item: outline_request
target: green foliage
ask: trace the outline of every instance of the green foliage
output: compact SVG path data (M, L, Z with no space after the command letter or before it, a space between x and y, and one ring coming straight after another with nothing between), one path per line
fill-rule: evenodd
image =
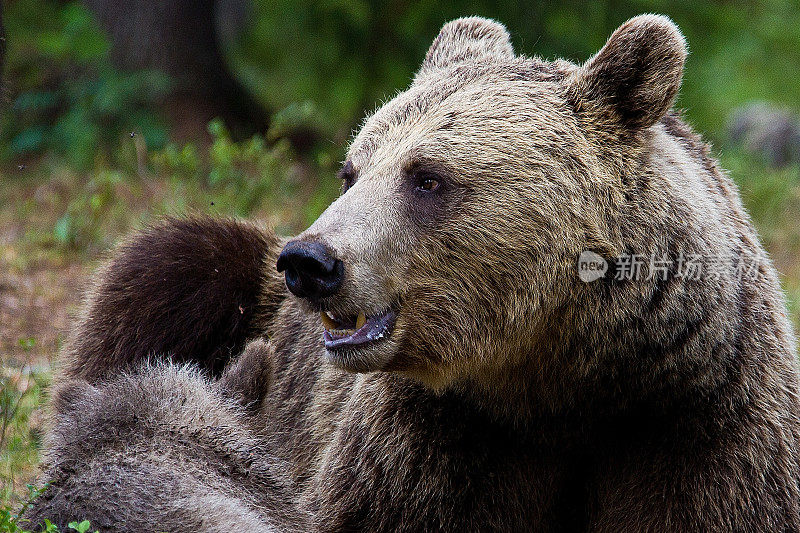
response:
M28 484L29 497L16 514L9 505L4 505L0 506L0 533L33 533L27 527L29 521L23 517L26 510L30 508L34 501L42 495L47 489L48 484L41 488L37 488ZM73 521L68 523L68 529L83 533L91 532L91 523L88 519L81 521ZM59 528L49 520L45 519L43 525L45 529L37 528L37 531L42 531L46 533L59 533ZM98 533L96 529L93 533Z
M90 530L91 524L89 520L84 520L80 522L70 522L68 525L69 528L78 531L78 533L85 533Z
M273 141L290 136L296 132L304 130L318 131L324 130L324 126L320 121L320 110L312 101L304 101L302 102L293 102L289 104L284 108L277 111L272 115L268 136L268 140Z
M234 142L223 122L217 118L209 123L208 130L212 138L207 157L201 159L198 148L193 144L186 144L181 148L174 144L167 145L164 150L154 153L151 158L155 171L166 176L175 186L192 187L204 187L216 197L215 206L237 216L248 216L266 198L277 193L287 174L287 162L290 158L291 148L285 140L268 147L262 136L257 135L246 141L238 143Z
M5 366L0 377L0 482L0 501L9 501L15 489L15 473L36 462L41 436L38 428L32 428L30 422L33 412L43 401L43 391L49 381L49 374L28 367L15 371ZM24 350L28 346L32 347L33 339L21 339L20 343Z
M445 3L428 0L418 2L327 0L256 1L247 31L229 47L230 62L237 74L273 113L272 130L279 138L291 137L299 128L340 145L360 118L378 102L407 85L440 25L455 17L476 14L495 18L507 24L518 52L583 61L596 50L622 21L641 12L660 12L672 17L687 35L691 50L680 100L687 107L690 120L718 142L730 108L757 98L800 107L800 91L795 80L800 79L800 13L793 2L773 0L753 3L732 3L653 0L603 0L586 3L571 2L462 0ZM99 147L106 148L127 131L141 132L150 148L164 148L169 136L153 107L169 88L169 80L155 72L122 73L109 66L109 43L89 11L79 3L50 0L18 0L6 6L5 20L10 38L6 77L15 96L8 112L0 117L0 160L54 150L76 168L91 169Z
M30 351L36 344L36 340L32 337L27 337L29 338L19 339L19 343L20 347L22 347L24 351Z
M213 212L245 217L249 217L267 205L274 209L284 206L295 206L309 173L315 176L325 171L331 178L306 188L305 192L327 204L336 194L338 185L333 177L332 159L323 151L314 160L300 166L291 163L298 157L288 140L280 135L280 127L292 128L292 118L285 118L276 123L264 136L256 135L245 141L234 142L223 122L217 119L211 121L207 127L212 140L206 154L202 154L195 144L190 143L181 147L171 142L162 150L152 153L150 159L155 173L166 178L178 193L175 197L176 203L164 207L165 211L182 211L195 207L185 201L204 194L211 199L207 205ZM298 218L296 214L292 218L302 226L309 217ZM309 215L316 217L321 211L312 205ZM306 206L297 205L298 209L309 210ZM285 117L292 117L290 111Z
M236 73L273 114L267 142L292 137L299 131L333 142L322 148L332 155L361 117L377 103L407 85L441 24L455 17L476 14L495 18L507 24L518 52L582 61L599 48L611 32L625 19L643 12L661 12L673 18L685 32L692 50L679 103L686 104L689 119L719 144L728 112L739 104L759 98L800 108L800 91L795 80L800 79L800 14L793 2L772 0L754 3L732 3L649 0L601 0L588 3L531 1L526 2L471 0L443 3L429 0L404 4L388 0L365 1L256 0L248 29L229 49L230 62ZM102 153L127 131L141 132L149 148L161 149L168 143L168 134L153 105L169 90L169 80L155 72L122 73L111 67L108 58L110 46L90 12L78 2L61 3L54 0L18 0L7 5L5 17L10 39L6 77L15 96L8 112L0 116L0 162L45 151L54 151L78 169L90 169Z
M44 389L48 386L50 377L47 372L26 367L15 372L4 366L0 381L0 478L2 489L0 496L0 533L29 533L28 522L23 516L33 503L37 499L49 488L49 484L39 487L29 484L25 485L28 493L22 498L14 497L15 473L36 461L41 437L31 426L30 419L36 409L40 407L44 400ZM90 531L91 525L88 520L77 522L70 522L69 528L84 533ZM19 344L25 350L31 349L35 343L34 338L19 339ZM48 520L44 522L44 532L59 532L58 528Z
M170 84L165 75L149 71L122 73L111 66L108 58L109 44L88 10L77 2L61 3L37 0L20 0L9 4L6 16L7 32L10 36L7 73L8 83L16 94L7 113L0 115L0 161L52 150L76 168L89 169L100 152L116 142L117 138L125 132L136 131L143 135L150 146L159 147L166 143L167 131L152 109L153 104L166 93Z
M687 36L691 51L680 101L687 106L690 119L704 131L719 132L731 108L749 100L763 99L800 107L800 14L794 1L733 2L644 0L605 0L589 2L574 2L461 0L453 2L423 0L418 2L329 0L276 0L258 2L250 29L231 52L240 77L273 110L308 101L314 103L320 126L327 136L351 128L374 104L407 85L442 23L465 14L492 17L508 25L517 52L549 58L560 57L582 62L599 49L614 29L630 17L646 12L664 13L675 20Z
M97 226L102 221L107 221L114 204L119 201L117 197L124 186L122 174L115 171L101 170L91 175L83 184L79 194L73 196L67 205L66 210L55 223L52 234L53 244L63 250L85 249L96 243L102 247L105 243L100 237L103 229Z
M23 516L33 503L38 498L49 488L49 484L39 487L27 483L27 495L19 501L14 495L14 473L35 460L40 442L40 436L33 434L30 425L30 418L35 409L43 403L43 390L49 382L49 375L29 368L16 372L5 369L0 379L0 465L0 480L2 480L2 494L0 494L0 533L29 533L28 522ZM89 531L91 526L88 520L78 522L71 522L68 527L83 533ZM46 519L44 531L57 533L60 529ZM35 339L20 339L20 344L26 350L33 346Z
M23 527L28 521L21 516L28 510L35 500L41 496L46 491L49 486L47 485L38 488L30 484L27 485L28 493L28 497L17 512L15 514L11 507L7 505L0 506L0 533L28 533L28 529ZM45 532L58 532L58 528L48 520L45 520Z

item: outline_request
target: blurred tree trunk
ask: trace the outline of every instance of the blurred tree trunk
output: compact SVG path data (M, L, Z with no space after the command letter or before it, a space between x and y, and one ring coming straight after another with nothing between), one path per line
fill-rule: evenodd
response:
M205 135L205 123L217 116L222 117L235 135L241 137L265 130L268 121L266 112L230 73L220 48L217 20L224 21L223 30L230 35L231 25L240 29L247 17L248 7L247 0L85 0L112 41L112 60L122 69L157 69L171 76L175 84L172 93L164 105L165 111L173 123L177 137L190 138Z
M2 2L0 2L0 91L3 86L2 82L2 78L4 63L6 44L5 32L3 24L2 15ZM2 92L0 92L0 104L2 104Z

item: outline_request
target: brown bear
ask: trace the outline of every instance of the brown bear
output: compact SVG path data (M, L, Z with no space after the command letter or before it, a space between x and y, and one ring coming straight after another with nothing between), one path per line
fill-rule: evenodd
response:
M48 519L64 532L69 521L91 519L92 530L107 531L301 531L311 529L311 516L295 504L297 490L288 464L270 452L264 440L250 428L248 403L257 400L268 385L271 372L266 342L255 340L219 380L212 384L195 368L146 362L134 371L95 385L79 379L62 381L52 403L58 422L48 436L46 461L52 465L43 480L51 484L26 517L37 525Z
M326 531L800 531L800 401L795 344L779 283L731 181L718 167L707 147L671 109L680 85L687 47L677 27L663 16L645 15L627 21L585 65L516 56L504 26L478 17L445 24L410 87L368 118L350 146L342 171L343 193L301 236L284 243L250 225L224 220L167 221L128 241L100 277L67 349L46 476L55 481L33 512L103 519L122 531L151 525L133 511L165 482L186 482L186 491L199 490L183 473L220 488L204 527L240 529L259 520L278 528ZM222 419L232 455L255 456L280 472L251 484L241 458L229 467L212 430ZM83 414L82 442L91 443L119 431L112 453L100 457L66 437L76 409ZM184 379L198 392L174 409L140 420L136 406L185 390ZM174 500L147 507L175 531ZM198 364L208 379L156 360L169 359ZM227 370L219 362L259 337ZM143 451L141 432L164 453L161 457ZM582 276L586 253L603 276ZM213 422L185 418L182 409L209 417ZM81 485L81 468L92 471L92 484ZM186 512L203 521L200 504ZM145 395L128 392L141 381ZM201 451L211 441L216 454ZM168 436L154 425L174 428Z

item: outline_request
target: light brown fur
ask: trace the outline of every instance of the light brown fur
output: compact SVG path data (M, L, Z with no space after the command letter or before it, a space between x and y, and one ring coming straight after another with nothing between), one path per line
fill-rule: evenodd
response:
M687 50L683 38L668 18L645 14L624 24L586 65L515 56L503 26L480 18L461 19L445 25L411 86L368 118L349 149L344 194L297 240L323 242L344 264L344 280L336 295L304 302L278 289L274 272L247 277L266 310L252 326L271 340L263 349L266 362L252 352L222 378L222 393L251 408L245 424L290 467L300 501L319 531L523 530L546 531L800 531L800 410L795 344L778 280L730 179L716 165L705 146L670 108L679 87ZM611 260L625 254L676 258L691 254L757 261L758 276L739 280L729 259L721 263L721 276L682 280L673 266L664 280L644 269L641 279L580 281L576 263L585 249ZM325 350L317 310L342 316L379 313L391 307L398 315L389 337L363 347L337 351ZM258 398L258 382L246 378L249 365L271 382L265 397ZM420 176L433 176L443 185L430 195L419 191ZM269 235L267 249L249 248L266 257L277 257L277 241ZM143 284L169 294L170 286ZM194 234L178 229L171 239ZM192 334L172 329L170 338ZM192 257L200 271L205 259Z

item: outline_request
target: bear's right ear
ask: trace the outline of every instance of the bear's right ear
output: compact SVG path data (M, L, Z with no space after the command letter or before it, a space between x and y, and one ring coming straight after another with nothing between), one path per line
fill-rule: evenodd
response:
M426 57L415 77L416 81L437 70L458 63L471 60L511 59L515 57L509 34L504 26L496 21L479 17L467 17L457 19L445 24L427 52Z
M600 51L572 74L571 87L573 100L578 111L590 110L612 116L613 121L632 129L647 128L659 120L671 107L680 87L684 64L688 53L685 40L678 28L669 18L658 15L641 15L631 19L618 28Z

